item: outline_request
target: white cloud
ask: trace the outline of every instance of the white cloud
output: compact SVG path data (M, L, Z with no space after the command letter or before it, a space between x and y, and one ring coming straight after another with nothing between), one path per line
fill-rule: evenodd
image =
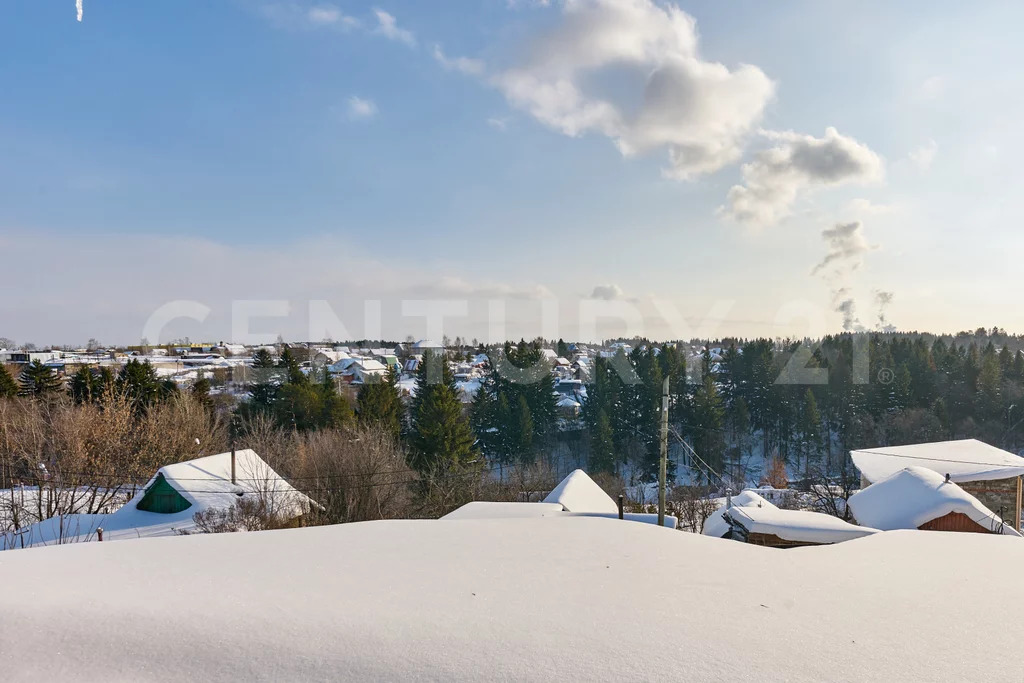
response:
M391 40L403 43L411 47L416 46L416 39L412 32L399 27L395 17L386 11L379 9L373 9L378 22L375 32Z
M459 57L449 57L445 55L440 45L435 43L432 53L436 61L445 69L451 71L457 71L464 74L478 76L484 74L485 66L482 60L475 59L461 56Z
M361 120L373 118L377 114L378 110L377 105L371 100L362 98L358 96L350 96L347 107L349 118L353 120Z
M591 299L613 300L622 298L624 292L617 284L607 284L605 285L599 285L595 286L591 295Z
M908 154L908 158L922 171L929 169L933 162L938 152L938 145L934 140L930 139L925 143Z
M83 4L83 0L76 0L76 14L78 22L82 22L83 18L83 10L84 12Z
M306 16L309 22L316 25L325 26L334 26L344 28L353 28L359 25L358 20L353 17L346 15L339 9L332 5L320 5L308 9Z
M885 169L881 158L866 146L852 138L841 135L835 128L829 127L822 138L790 132L763 132L767 137L776 142L775 146L761 152L753 160L742 167L743 185L736 185L728 192L728 206L721 208L723 212L740 222L761 226L772 225L788 215L800 191L817 186L833 186L852 182L863 183L882 179Z
M664 149L669 159L664 175L683 180L716 170L740 158L745 138L760 119L775 86L756 66L741 65L734 69L699 58L695 20L673 4L662 6L648 0L565 0L561 24L534 42L523 61L491 78L512 105L526 111L542 123L566 135L577 136L592 132L612 138L622 154L630 157Z
M276 27L289 30L311 30L326 29L347 32L360 26L359 20L346 14L333 4L318 4L314 5L296 0L278 0L259 3L257 7L260 14Z
M493 128L501 132L506 132L508 128L509 119L505 117L491 117L487 119L487 124Z

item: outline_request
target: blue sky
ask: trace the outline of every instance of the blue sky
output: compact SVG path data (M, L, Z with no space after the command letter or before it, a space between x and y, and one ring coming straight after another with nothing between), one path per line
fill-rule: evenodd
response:
M204 322L176 320L160 336L231 337L231 300L288 299L292 313L260 328L295 338L308 337L307 300L328 300L353 336L361 336L365 299L383 301L382 335L425 335L424 320L401 315L401 300L465 299L468 313L450 321L450 335L487 336L486 301L507 299L510 336L541 333L541 299L558 301L560 335L582 335L579 302L593 298L638 310L643 320L630 330L670 338L699 328L711 334L776 335L877 327L879 302L887 299L886 320L900 328L950 331L982 325L1024 330L1024 316L1015 304L1021 187L1022 47L1007 27L1020 25L1024 9L1013 3L669 2L651 0L383 1L227 0L144 3L85 0L83 21L77 23L73 1L7 2L0 10L0 240L16 295L0 303L0 336L43 343L134 342L155 310L172 299L200 302L212 311ZM668 302L686 324L669 325L651 300ZM622 333L631 324L612 322L598 334Z

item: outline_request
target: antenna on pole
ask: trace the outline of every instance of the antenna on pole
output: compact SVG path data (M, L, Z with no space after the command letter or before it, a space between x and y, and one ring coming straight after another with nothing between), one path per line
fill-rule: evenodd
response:
M668 417L669 395L669 377L666 376L663 383L661 414L659 477L658 510L658 525L664 527L666 502L667 458L668 444Z

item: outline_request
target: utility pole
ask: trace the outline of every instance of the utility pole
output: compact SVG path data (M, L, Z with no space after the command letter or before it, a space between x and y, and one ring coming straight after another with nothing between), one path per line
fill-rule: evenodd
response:
M664 526L665 517L668 439L668 418L669 396L669 377L665 376L663 384L661 415L660 452L659 475L658 512L658 526Z

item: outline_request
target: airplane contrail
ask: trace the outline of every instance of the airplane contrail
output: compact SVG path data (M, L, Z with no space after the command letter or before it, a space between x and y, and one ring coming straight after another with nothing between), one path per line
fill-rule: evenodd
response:
M83 16L83 0L76 0L77 20L78 22L82 22Z

